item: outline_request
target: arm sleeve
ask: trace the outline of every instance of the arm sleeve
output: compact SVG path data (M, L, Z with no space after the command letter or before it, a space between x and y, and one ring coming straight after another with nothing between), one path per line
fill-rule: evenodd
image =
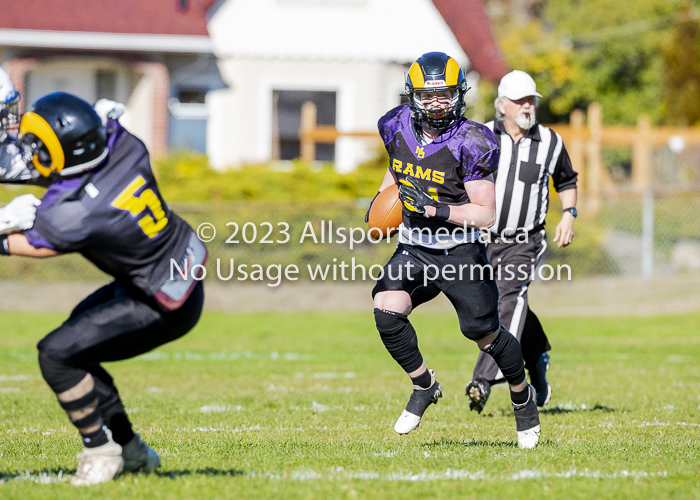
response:
M24 233L31 245L37 248L48 248L59 252L66 253L78 251L84 247L89 237L89 221L87 221L87 210L78 202L73 202L50 207L44 211L38 211L34 227Z
M401 113L407 105L402 105L391 110L378 121L378 130L387 151L389 155L393 154L395 147L395 143L394 139L400 128L400 123Z
M578 174L573 168L567 150L562 142L562 149L554 169L552 176L553 184L556 191L559 192L576 188Z

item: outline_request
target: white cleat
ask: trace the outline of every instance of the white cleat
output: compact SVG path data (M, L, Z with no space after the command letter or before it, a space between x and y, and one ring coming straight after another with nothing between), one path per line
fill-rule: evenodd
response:
M140 470L147 473L152 472L161 466L160 458L157 452L142 441L139 434L136 434L127 444L122 447L122 455L124 462L124 470L132 472Z
M421 417L408 412L404 409L400 416L395 424L394 429L398 434L405 435L418 428L420 424Z
M525 403L517 405L513 403L516 426L518 445L520 449L533 449L537 444L540 437L541 431L538 408L536 402L536 391L532 385L528 385L528 399Z
M521 449L533 449L538 443L540 437L541 431L540 425L527 430L523 431L518 431L517 434L518 447Z
M111 481L122 472L124 465L124 461L122 457L122 447L111 439L111 434L108 433L109 441L107 444L94 448L84 448L83 452L77 455L80 461L76 472L71 481L74 486L89 486Z

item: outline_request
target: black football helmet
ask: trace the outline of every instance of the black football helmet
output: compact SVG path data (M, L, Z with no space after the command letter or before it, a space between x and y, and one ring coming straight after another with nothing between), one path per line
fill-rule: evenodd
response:
M43 177L51 177L59 175L64 177L80 174L96 167L106 158L108 151L105 129L100 118L89 103L71 94L60 92L43 96L33 104L28 112L23 115L20 124L20 140L26 146L30 147L33 153L32 165Z
M432 129L440 130L448 128L463 116L466 108L464 97L468 89L465 75L455 60L443 52L431 52L422 55L410 68L406 80L405 89L413 118ZM451 90L453 94L451 105L445 108L426 109L422 104L418 93L433 92L441 92Z

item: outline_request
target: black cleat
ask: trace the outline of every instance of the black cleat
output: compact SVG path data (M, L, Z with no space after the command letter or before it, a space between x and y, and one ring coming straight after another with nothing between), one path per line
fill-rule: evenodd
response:
M479 413L481 413L490 395L491 385L486 380L480 379L476 379L469 382L466 387L466 394L470 399L469 405L470 411L475 410Z
M552 390L551 386L547 383L547 372L550 366L550 358L548 352L543 352L534 368L530 373L531 384L535 389L537 394L536 401L537 406L541 407L545 405L550 401Z
M516 422L517 438L519 449L531 449L535 447L539 440L541 429L539 419L539 413L535 399L536 393L533 385L528 385L528 389L529 393L527 402L519 405L512 403Z
M407 405L396 422L394 428L397 433L402 434L407 434L416 429L419 425L425 410L432 404L437 404L438 398L442 398L441 386L435 379L433 370L429 370L431 377L431 385L427 390L418 386L413 386L414 390Z

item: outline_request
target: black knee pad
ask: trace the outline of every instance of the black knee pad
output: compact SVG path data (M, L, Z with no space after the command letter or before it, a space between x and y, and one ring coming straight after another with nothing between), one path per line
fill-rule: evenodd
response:
M43 377L53 391L57 394L64 392L76 386L85 376L87 372L84 370L70 365L66 360L55 357L42 350L41 351L41 344L38 358L41 371Z
M511 385L517 385L521 383L525 380L525 371L521 347L516 338L506 330L501 327L498 335L489 348L485 349L484 352L492 356L507 382Z
M407 316L402 314L375 308L374 313L376 326L382 340L387 350L407 373L417 370L423 364L423 359L418 347L418 343L416 333Z

